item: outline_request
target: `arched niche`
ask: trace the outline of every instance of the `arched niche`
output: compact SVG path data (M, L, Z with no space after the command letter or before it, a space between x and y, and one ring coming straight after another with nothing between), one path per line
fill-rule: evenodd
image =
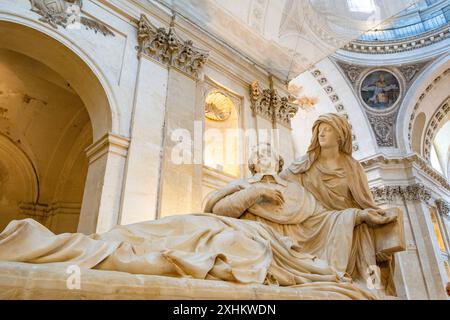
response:
M84 56L82 51L53 30L40 26L40 31L16 22L4 21L0 18L0 48L14 51L30 57L44 64L57 73L67 81L66 85L73 89L81 98L89 114L92 124L94 141L96 141L109 132L118 132L119 127L117 113L112 102L111 94L107 95L108 87L105 80L101 81L101 72L97 71L95 63L86 56ZM72 48L67 47L71 44Z
M81 152L88 166L82 200L82 204L62 201L53 202L57 194L71 189L69 185L58 185L58 180L53 177L52 188L56 185L60 191L47 190L45 199L40 198L20 209L31 214L36 211L43 212L49 211L79 214L79 219L73 220L78 224L77 231L87 233L106 231L116 224L119 215L123 178L123 172L130 139L120 136L119 114L112 87L105 75L105 71L100 68L95 59L82 48L84 44L71 38L68 33L28 18L2 12L0 16L0 50L7 50L27 57L51 70L55 77L43 77L43 81L57 82L59 86L73 92L78 98L85 111L91 130L89 141L91 145L86 149L86 139L73 147ZM55 150L62 150L72 158L67 161L52 155L50 167L56 164L62 167L62 176L75 176L71 168L75 168L80 158L72 154L74 148L61 148L60 142L54 141ZM69 125L76 122L75 117L64 122ZM68 132L60 132L60 138L66 137Z

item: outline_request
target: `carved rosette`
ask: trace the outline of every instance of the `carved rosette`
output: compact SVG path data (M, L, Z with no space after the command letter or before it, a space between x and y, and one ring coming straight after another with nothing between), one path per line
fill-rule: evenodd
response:
M147 19L145 15L141 15L139 23L138 33L139 53L147 56L168 66L174 67L198 79L200 72L207 60L209 55L207 51L202 50L193 46L193 42L189 40L184 41L176 34L173 25L169 29L156 27Z
M35 12L41 16L39 20L50 25L55 28L59 26L66 28L72 25L74 26L77 24L82 25L87 29L95 30L95 33L99 32L106 36L115 36L113 32L106 26L100 22L83 16L81 14L82 4L83 6L82 0L30 0L31 6L31 11Z
M254 81L250 86L250 92L251 108L254 115L258 114L259 115L273 123L280 123L290 128L291 124L291 119L295 116L298 111L298 106L290 102L289 97L285 96L285 97L279 95L276 89L261 89L258 82Z
M442 199L439 199L435 200L435 202L436 206L438 210L438 211L441 215L450 216L450 204L444 200Z
M431 192L423 184L417 183L412 185L406 186L390 186L374 187L370 189L372 193L373 197L376 202L388 201L392 201L396 199L396 198L403 199L407 201L423 201L428 202L431 198Z

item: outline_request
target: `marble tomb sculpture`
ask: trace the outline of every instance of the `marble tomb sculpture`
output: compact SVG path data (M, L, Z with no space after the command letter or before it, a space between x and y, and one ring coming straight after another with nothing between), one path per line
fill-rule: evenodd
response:
M301 293L304 289L310 298L373 299L396 294L392 279L393 263L392 253L402 250L401 213L398 209L382 210L374 204L362 167L351 156L351 130L346 119L334 114L327 114L319 117L314 125L312 142L307 154L282 172L282 159L272 151L269 145L258 145L248 164L253 176L246 180L239 180L209 195L203 213L172 216L156 220L117 226L105 233L88 235L67 233L56 235L34 220L30 219L12 221L0 235L0 261L59 267L76 265L84 269L106 270L105 282L116 274L150 275L177 278L201 279L206 283L211 280L227 282L242 286L258 284L295 288ZM379 265L381 272L382 287L372 288L366 285Z

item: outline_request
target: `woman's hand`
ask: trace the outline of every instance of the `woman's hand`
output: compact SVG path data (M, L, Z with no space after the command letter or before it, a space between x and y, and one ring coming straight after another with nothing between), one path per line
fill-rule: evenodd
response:
M358 225L364 222L373 227L382 225L387 224L396 220L398 216L394 214L386 215L384 211L380 210L370 209L366 209L358 212L357 217L357 222L356 224Z
M284 198L281 192L282 191L276 190L267 186L266 186L261 185L257 187L257 191L259 196L271 202L274 202L280 205L284 205Z

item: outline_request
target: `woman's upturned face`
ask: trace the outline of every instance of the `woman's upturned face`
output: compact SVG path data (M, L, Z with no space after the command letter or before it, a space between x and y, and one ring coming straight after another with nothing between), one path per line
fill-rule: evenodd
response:
M319 125L318 134L318 138L321 148L332 148L338 146L339 146L339 136L335 129L330 125L326 123L322 123Z

